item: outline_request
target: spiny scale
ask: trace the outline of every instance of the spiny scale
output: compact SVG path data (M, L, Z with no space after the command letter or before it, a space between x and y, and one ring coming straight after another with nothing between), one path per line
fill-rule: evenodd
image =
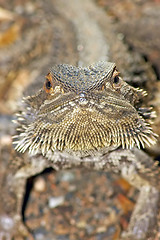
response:
M77 67L66 64L62 64L54 66L51 70L51 75L57 79L65 88L70 89L73 91L79 92L85 92L89 90L94 88L102 83L104 78L107 78L111 76L115 67L115 63L105 62L99 62L97 63L84 68L80 67Z
M136 105L147 93L140 89L136 89L130 86L121 79L119 83L114 83L114 77L117 72L115 64L106 62L99 62L86 68L79 68L63 64L53 67L51 74L51 83L52 89L45 92L45 87L35 94L24 99L22 112L17 115L17 135L15 138L16 149L21 152L28 150L30 154L35 154L40 153L48 158L53 159L52 154L57 150L81 157L84 157L89 155L104 154L109 151L120 147L129 149L135 146L139 148L142 146L155 144L157 135L153 132L149 122L155 115L150 108L140 107ZM65 90L54 93L54 86Z

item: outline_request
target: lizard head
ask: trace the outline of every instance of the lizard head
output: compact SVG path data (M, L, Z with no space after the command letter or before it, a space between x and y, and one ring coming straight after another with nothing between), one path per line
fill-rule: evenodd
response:
M149 108L144 108L140 106L141 99L146 95L145 91L133 87L126 83L120 76L114 63L106 62L99 62L88 67L80 68L64 64L55 66L46 77L46 80L42 89L36 95L28 97L24 99L23 110L20 114L18 120L18 132L16 150L24 152L28 149L31 154L41 153L47 157L50 151L50 156L55 150L62 151L77 155L81 157L89 155L93 155L99 152L102 154L118 147L127 148L131 148L137 146L138 148L156 143L156 134L151 130L150 121L155 115Z

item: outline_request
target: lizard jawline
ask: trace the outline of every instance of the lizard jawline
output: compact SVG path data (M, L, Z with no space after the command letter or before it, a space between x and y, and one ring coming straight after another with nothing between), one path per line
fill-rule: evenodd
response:
M25 152L28 148L30 154L42 153L45 157L49 151L53 152L56 150L63 152L67 152L72 155L77 155L80 157L84 157L90 155L95 155L98 151L101 155L120 146L123 148L132 148L136 145L139 149L142 144L142 146L154 144L156 141L156 135L153 133L151 128L145 121L141 116L133 115L132 118L130 116L121 118L117 121L113 118L107 118L102 115L97 113L94 111L92 112L80 109L75 112L71 114L67 117L59 124L45 123L40 121L34 121L27 126L20 124L22 129L19 129L20 133L17 138L16 149L21 152ZM19 122L25 120L22 116L19 118Z

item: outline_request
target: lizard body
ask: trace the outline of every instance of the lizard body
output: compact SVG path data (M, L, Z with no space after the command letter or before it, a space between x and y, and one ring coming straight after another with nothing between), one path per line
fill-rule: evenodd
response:
M123 73L124 77L128 78L135 69L130 68L135 58L137 60L136 71L139 64L137 57L129 57L126 49L116 38L110 29L110 25L101 11L96 8L92 1L80 1L75 4L71 1L67 2L65 11L62 7L65 1L56 1L54 9L64 17L58 17L56 22L53 18L51 27L55 28L52 46L46 44L49 49L47 57L43 56L34 66L40 65L46 73L50 59L51 64L67 62L72 65L56 65L46 77L43 88L38 75L35 79L35 83L30 85L25 94L24 102L19 110L18 125L16 140L16 148L23 153L14 153L12 157L12 164L9 164L9 174L5 177L6 187L3 193L9 192L11 198L16 199L16 207L10 211L4 204L6 210L11 213L11 219L0 213L0 237L7 232L3 222L3 217L12 223L8 229L7 235L15 235L19 232L27 235L21 221L21 211L26 179L40 172L49 167L56 169L66 169L76 167L83 167L96 170L113 171L120 174L132 184L140 190L140 195L128 228L128 233L123 234L122 239L146 239L154 234L153 227L157 228L157 216L159 197L159 191L156 187L160 172L150 156L135 148L145 145L155 144L156 136L150 126L150 121L154 116L150 109L145 107L140 107L140 103L146 95L145 91L136 89L127 84L119 75L114 63L107 62L108 58L116 62L118 67ZM144 70L137 76L145 82L147 77ZM89 65L91 67L74 67L73 64L81 66ZM99 41L90 41L99 35ZM105 60L91 66L90 64L100 60ZM90 24L92 24L92 37L90 33ZM61 45L57 51L57 45L61 40ZM58 37L63 31L64 37ZM48 34L42 34L45 40ZM108 48L107 41L109 42L111 48ZM72 28L67 25L68 20ZM2 201L5 202L5 193ZM151 77L150 71L146 69ZM72 4L72 8L67 7ZM50 51L53 46L54 50Z
M140 148L140 143L143 147L146 144L150 145L156 143L156 134L153 133L148 121L155 114L146 108L136 108L140 100L146 93L142 90L133 88L123 81L118 72L114 63L106 62L98 62L97 64L79 68L64 64L55 66L47 76L44 85L44 89L32 96L24 99L26 105L22 108L23 113L19 116L19 128L18 142L16 149L24 153L27 148L31 154L41 153L45 156L56 150L69 153L76 156L83 157L90 155L95 155L100 152L105 153L112 149L116 149L120 146L127 149L136 146Z
M154 207L137 220L133 213L129 235L138 239L145 238L150 228L155 223L153 211L157 211L157 202L159 198L159 192L155 187L159 172L155 164L144 154L135 150L135 147L139 148L142 146L155 144L157 135L153 132L150 124L150 120L155 117L155 113L150 111L150 108L141 107L140 100L147 94L142 90L134 88L129 85L120 77L115 64L108 62L99 62L88 67L74 67L70 65L63 64L53 67L51 71L46 77L43 88L35 95L26 97L17 121L18 125L17 130L18 134L15 138L15 149L23 153L28 150L31 156L42 155L45 159L46 164L56 169L62 169L83 166L90 169L118 172L133 185L140 189L142 195L150 199ZM137 217L143 209L135 209L135 213ZM143 204L145 208L150 205L150 201L145 203L143 198ZM138 228L141 223L143 231ZM149 163L150 167L146 167Z

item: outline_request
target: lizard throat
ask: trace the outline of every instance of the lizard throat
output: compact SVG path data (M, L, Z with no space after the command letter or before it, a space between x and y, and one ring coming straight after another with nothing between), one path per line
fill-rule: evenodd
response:
M19 125L15 143L16 145L16 149L21 152L28 150L30 154L34 155L39 153L49 158L53 155L56 150L80 157L85 157L91 155L95 155L97 152L101 155L119 147L126 148L132 148L136 145L138 148L153 144L156 142L156 134L153 133L151 128L139 114L133 114L131 119L131 116L120 117L116 120L114 116L111 115L107 117L102 113L94 110L78 107L68 114L63 115L62 119L58 123L50 121L45 121L40 118L35 120L32 116L36 114L32 114L33 109L29 108L27 113L22 113L18 120Z

